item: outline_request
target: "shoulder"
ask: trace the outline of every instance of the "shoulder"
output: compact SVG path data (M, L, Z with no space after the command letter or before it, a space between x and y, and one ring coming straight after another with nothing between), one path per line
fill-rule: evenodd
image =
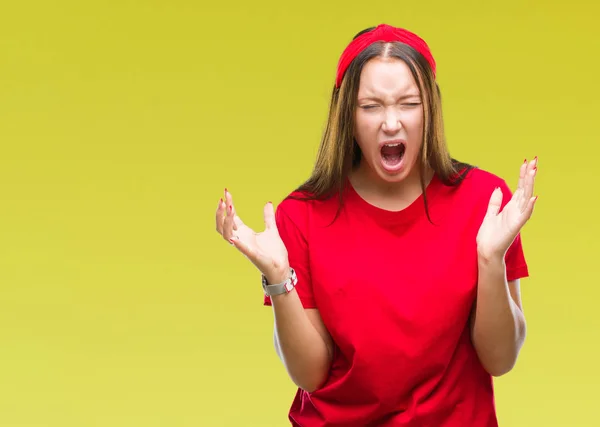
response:
M504 178L492 172L476 167L472 167L459 184L446 192L447 197L451 198L462 206L478 211L487 209L492 193L496 188L500 188L503 194L502 207L512 198L512 192Z
M320 224L323 222L331 221L335 216L337 211L339 199L336 195L323 199L318 199L306 192L295 190L286 195L283 199L276 207L276 219L277 223L292 223L297 227L303 230L307 230L311 225Z
M295 190L285 196L277 205L275 211L275 217L278 228L287 227L292 227L297 229L304 234L308 226L310 214L314 202L307 193Z
M276 216L285 216L295 218L302 218L307 216L313 202L307 193L295 190L286 195L279 203L276 207Z
M495 188L501 188L504 193L510 193L510 189L505 179L489 171L475 167L469 171L469 172L461 184L466 192L477 198L484 195L489 197Z

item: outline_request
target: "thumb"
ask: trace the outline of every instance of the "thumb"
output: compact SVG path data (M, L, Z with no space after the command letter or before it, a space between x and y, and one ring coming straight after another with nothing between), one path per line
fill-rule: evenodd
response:
M502 190L498 187L496 187L491 196L489 202L487 212L486 214L490 216L496 216L500 210L503 198Z
M266 229L275 229L277 228L276 224L274 208L272 202L268 202L265 206L264 209L264 213L263 211L265 225Z

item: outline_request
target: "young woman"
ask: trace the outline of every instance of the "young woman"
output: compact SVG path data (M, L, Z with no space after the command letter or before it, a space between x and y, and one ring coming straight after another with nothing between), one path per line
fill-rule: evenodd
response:
M517 190L513 194L502 178L451 158L445 143L439 88L435 79L436 64L426 43L413 32L383 24L358 33L340 57L327 125L313 172L309 179L274 209L270 202L264 207L265 231L256 233L245 225L236 213L230 193L226 190L216 212L217 230L262 272L265 305L273 306L276 350L298 390L288 415L292 425L306 427L329 426L496 426L492 377L508 373L514 365L525 337L525 321L521 306L519 279L529 276L519 232L531 216L536 198L532 195L538 158L521 165Z

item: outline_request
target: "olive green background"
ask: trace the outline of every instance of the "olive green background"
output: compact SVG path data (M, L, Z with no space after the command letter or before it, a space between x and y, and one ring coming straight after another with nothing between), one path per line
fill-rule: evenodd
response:
M417 2L312 1L296 2L89 1L5 1L0 8L0 427L283 426L295 391L272 347L272 312L263 305L258 271L215 233L214 213L225 186L232 192L239 214L251 226L262 229L262 207L269 199L276 203L309 175L323 128L338 57L355 32L382 22L414 30L428 42L437 62L450 150L454 156L502 176L514 188L522 159L539 155L539 171L535 192L540 196L534 215L522 234L532 277L521 283L529 336L515 370L496 381L498 412L502 427L596 426L600 352L596 347L598 339L598 154L599 43L598 6L589 1Z

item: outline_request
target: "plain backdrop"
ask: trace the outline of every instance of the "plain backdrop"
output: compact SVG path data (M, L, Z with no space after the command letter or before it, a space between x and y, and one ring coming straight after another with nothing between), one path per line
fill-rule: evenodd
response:
M449 148L453 156L502 176L514 189L522 160L540 156L535 193L540 196L531 222L523 229L523 243L532 276L521 283L529 334L516 368L496 381L497 410L502 427L600 426L596 403L600 378L598 340L598 154L599 42L598 5L590 1L412 2L384 1L223 2L161 1L37 1L5 2L0 8L0 427L284 426L295 389L272 348L272 309L263 307L259 271L216 234L214 213L225 186L232 192L239 215L251 226L262 230L262 206L268 201L278 202L309 176L324 125L339 54L358 31L382 22L412 30L427 40L437 62Z

